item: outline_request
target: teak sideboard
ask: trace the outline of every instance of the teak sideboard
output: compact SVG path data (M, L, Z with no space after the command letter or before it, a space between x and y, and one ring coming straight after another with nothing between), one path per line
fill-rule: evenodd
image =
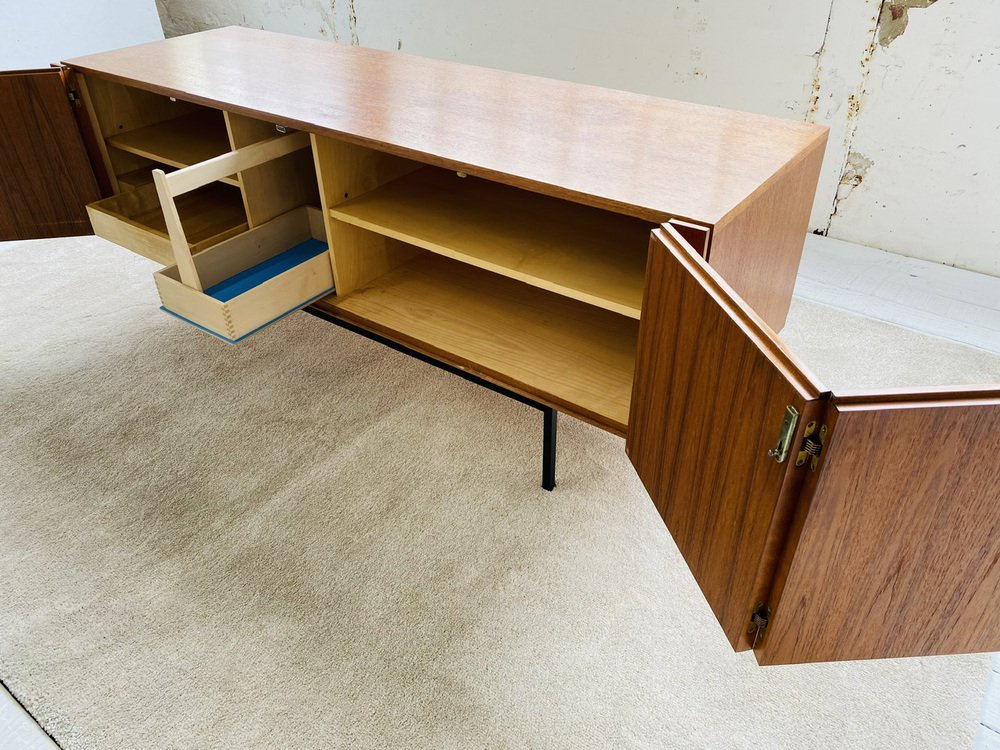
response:
M52 69L0 75L2 115L0 239L94 232L166 266L154 275L164 309L230 342L305 306L617 434L733 647L770 664L1000 650L1000 386L831 393L789 352L775 333L784 326L827 135L823 127L541 78L240 28L225 28L72 60Z

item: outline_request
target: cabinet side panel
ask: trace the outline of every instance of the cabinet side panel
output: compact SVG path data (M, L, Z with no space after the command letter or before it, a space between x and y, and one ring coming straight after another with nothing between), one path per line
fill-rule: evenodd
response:
M830 435L816 478L816 484L772 619L756 654L762 665L992 651L1000 648L1000 399L980 399L977 403L936 401L911 403L832 405Z
M79 235L92 233L84 204L100 199L98 188L59 69L0 74L0 182L0 240L11 240Z
M801 415L791 443L797 445L807 421L813 418L821 393L807 382L774 340L717 286L699 257L666 247L659 241L667 236L656 231L650 248L626 449L635 468L734 649L748 649L747 628L751 611L758 602L764 602L797 498L803 470L795 468L791 457L780 463L767 454L776 444L788 405Z
M320 200L330 245L333 270L337 294L342 296L354 291L364 284L419 254L418 249L360 229L331 218L329 208L374 189L420 167L420 163L334 139L312 134L313 155L319 188Z
M825 147L825 136L796 161L790 164L744 202L731 217L727 217L713 229L709 254L710 263L773 330L778 331L784 326L792 296Z

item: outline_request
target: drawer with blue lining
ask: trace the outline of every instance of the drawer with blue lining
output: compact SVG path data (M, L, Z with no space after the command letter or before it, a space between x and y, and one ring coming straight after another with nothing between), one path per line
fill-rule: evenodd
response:
M292 312L333 291L333 275L320 211L309 207L301 207L193 256L204 291L183 284L176 264L153 274L164 311L230 343L235 343Z

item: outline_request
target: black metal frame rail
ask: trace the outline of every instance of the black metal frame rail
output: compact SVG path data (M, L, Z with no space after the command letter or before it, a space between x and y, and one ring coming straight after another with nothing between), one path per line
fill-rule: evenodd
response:
M505 396L542 412L543 418L543 441L541 487L549 492L556 487L556 448L558 413L554 408L531 399L514 391L510 390L423 353L361 327L338 318L325 311L311 306L304 308L305 312L402 353Z

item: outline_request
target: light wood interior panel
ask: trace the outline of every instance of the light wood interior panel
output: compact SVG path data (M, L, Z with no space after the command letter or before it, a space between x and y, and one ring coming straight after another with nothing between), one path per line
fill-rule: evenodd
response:
M216 110L201 109L187 114L110 137L106 140L113 150L124 151L144 158L152 162L177 167L190 166L230 151L229 141L222 113ZM234 185L239 185L234 176L222 180Z
M163 213L154 186L150 183L89 205L95 230L101 236L161 263L170 264L174 263ZM176 203L192 252L198 252L222 240L244 231L248 228L241 198L237 189L220 183L214 183L178 197Z
M149 164L126 173L118 175L117 179L121 190L133 190L138 187L153 183L152 170L156 165L151 162ZM172 168L167 165L162 165L163 170L169 173Z
M453 172L427 166L333 207L329 212L336 219L607 309L639 319L650 223L473 177L462 178Z
M756 655L762 664L864 659L1000 650L1000 450L1000 387L957 398L944 392L922 396L897 396L880 403L872 398L835 398L829 412L828 439L808 502L803 504L798 531L789 543L772 619Z
M338 294L347 294L364 284L414 257L418 249L332 220L329 209L354 197L362 195L421 167L419 163L368 148L321 136L312 135L312 147L326 229L330 242L334 277Z
M131 172L139 168L152 169L152 162L148 157L107 146L107 139L151 125L187 115L204 109L198 105L180 100L171 101L169 97L112 81L96 76L89 75L78 77L82 93L92 114L110 170L113 186L116 191L120 190L116 175Z
M637 329L637 321L433 254L423 254L370 282L348 295L324 299L316 305L324 310L457 365L617 433L625 433L632 382Z
M249 231L220 243L212 248L211 252L200 253L194 259L203 287L207 289L290 248L314 236L306 207L299 207ZM173 278L180 280L179 274L175 268L163 271Z
M238 175L242 188L249 222L251 226L258 226L299 206L308 205L318 206L320 201L314 160L309 150L301 150L242 172ZM274 137L278 134L274 123L233 113L225 112L230 146L234 150Z

